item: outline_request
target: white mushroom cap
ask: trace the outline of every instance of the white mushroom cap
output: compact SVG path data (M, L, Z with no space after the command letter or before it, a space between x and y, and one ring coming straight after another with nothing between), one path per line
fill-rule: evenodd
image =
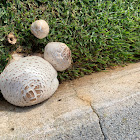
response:
M44 51L44 59L51 63L56 70L58 71L62 71L67 69L71 64L71 52L67 45L63 43L59 42L51 42L47 44Z
M49 31L49 27L46 21L44 20L38 20L34 22L33 22L31 26L31 31L34 36L40 39L44 38L48 35Z
M17 106L28 106L36 104L41 102L49 98L55 92L58 87L59 83L57 79L57 73L56 71L49 62L45 61L43 58L36 56L28 56L30 57L25 57L18 60L8 65L5 69L0 76L0 88L3 95L6 100L12 104L16 105Z
M19 53L13 52L15 53L11 54L11 58L8 63L7 66L11 63L25 57L26 56L28 55L23 53Z

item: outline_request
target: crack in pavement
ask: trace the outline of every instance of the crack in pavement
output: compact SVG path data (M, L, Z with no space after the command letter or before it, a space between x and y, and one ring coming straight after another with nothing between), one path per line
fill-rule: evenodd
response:
M88 104L91 108L94 114L95 113L96 114L99 120L99 126L102 134L104 138L104 140L107 140L107 138L103 130L103 126L102 126L100 117L96 111L92 106L90 101L84 100L84 99L79 97L76 90L74 85L72 81L72 85L73 89L75 92L76 97L78 98L84 102L88 103Z
M107 137L103 130L103 128L100 117L96 111L92 106L93 105L90 105L94 113L96 114L99 119L99 125L102 133L104 137L104 140L107 140Z

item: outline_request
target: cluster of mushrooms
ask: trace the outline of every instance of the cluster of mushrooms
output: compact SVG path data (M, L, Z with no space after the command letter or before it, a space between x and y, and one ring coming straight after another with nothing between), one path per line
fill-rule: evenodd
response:
M68 48L66 44L59 42L49 42L45 47L44 54L44 58L37 56L29 56L21 58L9 64L0 75L0 89L5 99L12 104L18 106L23 106L21 107L34 105L42 102L52 96L57 89L59 84L59 82L57 78L57 71L63 71L67 69L71 64L71 52L69 48ZM47 36L49 32L49 27L46 21L42 20L38 20L34 22L33 22L31 26L31 31L34 36L40 39L41 39Z

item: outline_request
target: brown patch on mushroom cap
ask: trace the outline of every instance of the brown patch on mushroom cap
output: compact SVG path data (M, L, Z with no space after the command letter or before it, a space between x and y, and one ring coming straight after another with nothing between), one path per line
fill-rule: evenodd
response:
M7 37L8 42L11 44L16 44L17 40L13 33L9 33Z

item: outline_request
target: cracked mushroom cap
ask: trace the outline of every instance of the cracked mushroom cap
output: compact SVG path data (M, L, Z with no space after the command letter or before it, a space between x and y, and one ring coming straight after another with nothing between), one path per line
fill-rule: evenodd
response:
M51 42L47 44L44 51L44 59L51 63L56 70L59 71L63 71L67 69L71 64L71 52L67 45L63 43L59 42Z
M48 35L49 31L49 27L46 21L44 20L38 20L34 22L33 22L31 26L31 31L34 36L40 39L42 39L46 37Z
M42 58L37 56L28 56L30 57L25 57L18 60L8 65L5 69L0 76L0 88L4 98L9 102L17 106L30 106L41 102L49 98L55 92L58 87L59 83L57 77L57 73L50 63L46 61Z

